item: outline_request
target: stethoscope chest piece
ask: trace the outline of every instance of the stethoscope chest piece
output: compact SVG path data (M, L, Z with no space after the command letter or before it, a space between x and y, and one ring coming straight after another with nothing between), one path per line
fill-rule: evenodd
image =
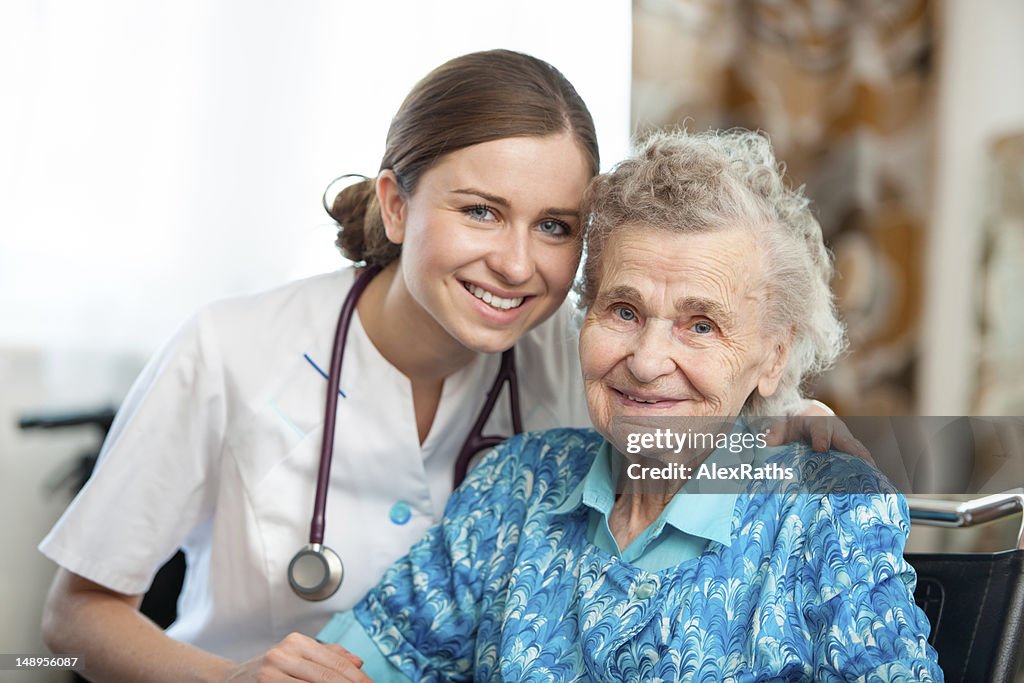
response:
M344 569L340 557L330 548L320 544L311 543L302 548L293 558L288 566L288 580L294 592L300 597L309 601L320 601L331 597L339 588L343 579Z

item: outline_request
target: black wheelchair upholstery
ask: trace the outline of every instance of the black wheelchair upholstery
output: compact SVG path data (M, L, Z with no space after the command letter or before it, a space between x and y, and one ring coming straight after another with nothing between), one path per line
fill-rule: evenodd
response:
M993 553L907 553L906 558L916 569L919 576L914 598L932 623L930 642L939 654L939 662L948 683L1013 683L1019 667L1024 635L1024 549L1019 535L1017 549ZM919 524L954 527L972 526L1024 510L1024 495L1013 493L987 497L961 504L909 498L912 520Z

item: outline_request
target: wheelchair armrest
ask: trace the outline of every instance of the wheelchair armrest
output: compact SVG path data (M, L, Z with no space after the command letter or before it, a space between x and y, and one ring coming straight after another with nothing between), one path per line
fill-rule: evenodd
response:
M1016 513L1024 513L1024 490L1017 489L1003 493L995 494L963 502L931 499L907 496L912 521L924 525L947 527L969 527L1001 519ZM1022 522L1018 535L1016 548L1024 548L1024 514L1022 514Z

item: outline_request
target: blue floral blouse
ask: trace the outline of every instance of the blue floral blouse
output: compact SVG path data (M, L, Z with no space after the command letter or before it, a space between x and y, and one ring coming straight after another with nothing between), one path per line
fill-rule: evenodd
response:
M451 497L443 521L388 571L378 586L355 607L354 616L388 661L412 680L541 681L942 681L934 650L927 645L928 621L912 600L915 573L902 555L910 524L905 500L897 494L841 494L875 473L861 460L839 453L818 454L798 445L789 446L787 456L818 483L834 481L830 495L754 491L739 496L732 513L731 543L710 542L700 556L659 572L641 570L587 541L587 507L564 505L586 475L604 440L593 430L554 430L517 436L491 452ZM331 624L319 636L331 640Z

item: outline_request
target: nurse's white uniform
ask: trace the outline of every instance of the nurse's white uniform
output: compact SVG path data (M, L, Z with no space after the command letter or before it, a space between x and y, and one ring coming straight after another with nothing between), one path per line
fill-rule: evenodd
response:
M327 369L339 309L355 273L347 269L297 282L260 295L221 301L198 312L148 365L121 407L93 477L39 548L62 567L123 594L144 594L158 568L181 546L186 550L188 573L179 605L179 618L167 633L206 650L240 662L262 652L293 630L315 635L333 612L349 609L441 515L450 490L454 460L497 373L501 354L482 355L447 379L431 432L420 446L409 381L377 353L355 314L349 331L341 381L335 445L327 507L325 544L339 552L347 572L341 588L331 599L314 604L298 598L287 584L286 569L295 552L307 543L319 457L326 381L304 357ZM515 345L524 426L527 430L589 425L580 379L576 333L567 305ZM504 392L484 433L512 435L507 396Z

